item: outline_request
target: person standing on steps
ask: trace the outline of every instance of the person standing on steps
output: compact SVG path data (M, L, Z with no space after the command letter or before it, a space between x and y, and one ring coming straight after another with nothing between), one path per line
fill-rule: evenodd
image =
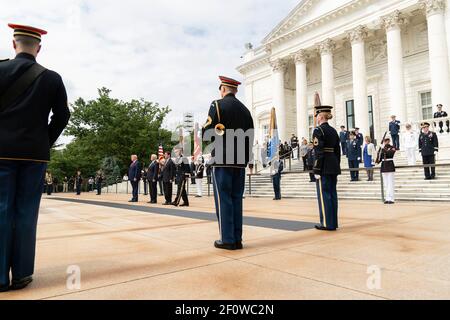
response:
M421 153L424 165L434 165L436 162L436 155L439 150L439 143L438 138L436 133L429 130L430 125L427 121L422 124L422 132L419 137L419 152ZM431 180L435 179L436 175L436 171L435 167L424 167L425 176L425 180Z
M382 148L376 161L377 164L381 163L381 171L383 178L383 183L385 194L385 204L395 204L395 172L396 170L394 161L394 157L397 150L395 146L390 145L390 139L386 138L383 142Z
M375 164L376 156L377 156L375 147L371 140L370 136L366 136L365 139L365 143L363 151L363 158L364 166L367 172L368 180L366 181L374 181L374 170L373 168Z
M407 123L405 127L406 127L406 131L403 135L403 147L405 150L408 163L411 166L416 165L416 152L418 144L418 137L417 133L413 130L411 124Z

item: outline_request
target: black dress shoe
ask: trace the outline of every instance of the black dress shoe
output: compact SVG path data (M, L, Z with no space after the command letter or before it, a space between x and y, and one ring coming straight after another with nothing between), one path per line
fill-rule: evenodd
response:
M170 205L172 204L168 202L166 202L164 203L162 204L166 206L168 205Z
M316 225L315 227L317 230L324 231L336 231L336 229L330 229L320 225Z
M10 290L10 286L8 285L4 285L0 286L0 293L2 292L6 292Z
M32 276L30 276L17 280L12 279L12 283L10 287L10 290L20 290L26 288L33 280Z
M236 245L235 243L231 244L227 244L222 242L223 241L217 240L214 244L215 248L227 250L232 250L230 251L236 250Z
M174 202L170 204L177 207L180 205Z
M189 204L184 203L179 206L181 207L189 207Z
M236 250L242 250L243 248L243 246L242 241L238 241L240 242L236 242L235 247L236 245Z

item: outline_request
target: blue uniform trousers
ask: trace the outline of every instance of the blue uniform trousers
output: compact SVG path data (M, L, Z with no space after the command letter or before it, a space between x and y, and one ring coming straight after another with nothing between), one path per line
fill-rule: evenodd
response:
M212 172L214 189L216 212L218 219L221 238L222 243L231 244L242 241L243 221L243 196L245 189L245 168L221 167L214 167Z
M394 147L398 150L400 149L400 143L399 134L392 134L391 136L393 141L392 142Z
M351 169L358 169L360 164L360 161L358 160L348 160L350 170ZM350 171L351 179L353 181L357 181L359 178L359 171Z
M281 179L281 175L282 174L278 173L272 176L272 178L273 186L275 195L275 199L281 199L281 184L280 186Z
M46 163L33 162L29 161L14 161L0 160L0 286L5 286L10 284L9 274L11 270L13 279L21 279L30 276L34 273L36 238L36 233L38 218L39 207L42 194L42 186L47 165Z
M317 192L318 202L319 204L320 222L322 226L328 229L338 229L338 207L337 184L337 175L325 175L316 181Z

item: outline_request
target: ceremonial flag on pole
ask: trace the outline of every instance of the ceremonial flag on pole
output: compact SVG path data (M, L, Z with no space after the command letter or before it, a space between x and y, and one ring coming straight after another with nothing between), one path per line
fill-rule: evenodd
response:
M321 102L320 96L318 92L316 90L314 100L314 106L317 107L321 106L322 105ZM317 125L317 118L315 114L314 117L314 129Z
M194 151L193 155L194 157L194 161L195 161L201 156L202 152L200 143L199 132L199 124L197 123L195 123L194 130Z
M271 114L270 125L269 145L268 150L268 158L269 162L272 162L277 156L278 158L280 140L279 139L277 123L276 112L275 108L272 108Z
M164 158L164 150L162 144L160 144L159 147L158 153L158 157L159 159Z

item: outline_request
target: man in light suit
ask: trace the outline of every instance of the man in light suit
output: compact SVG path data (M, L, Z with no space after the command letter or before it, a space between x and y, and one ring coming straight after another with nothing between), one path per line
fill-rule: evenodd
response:
M128 202L138 202L138 188L141 177L141 171L140 166L137 155L132 155L131 158L132 163L131 164L129 168L128 175L129 180L132 186L132 199Z

